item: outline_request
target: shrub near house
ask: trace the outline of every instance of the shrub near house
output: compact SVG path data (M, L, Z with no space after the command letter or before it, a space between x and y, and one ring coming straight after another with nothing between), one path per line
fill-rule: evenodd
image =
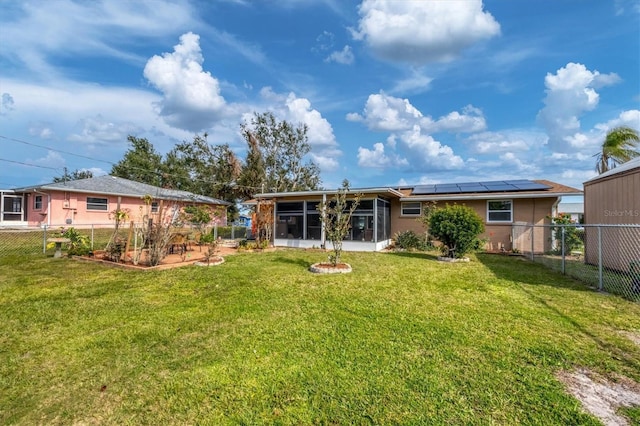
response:
M448 256L460 258L478 246L478 237L484 230L484 224L482 220L474 210L468 207L461 205L446 205L445 207L436 209L431 215L429 219L429 228L432 236L438 240L443 244L443 253Z

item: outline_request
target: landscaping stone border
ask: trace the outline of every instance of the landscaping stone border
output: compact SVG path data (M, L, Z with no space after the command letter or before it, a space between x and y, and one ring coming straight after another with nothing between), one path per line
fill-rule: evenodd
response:
M314 273L325 274L340 274L349 273L353 271L350 265L346 263L340 263L335 266L329 263L315 263L309 267L309 270Z

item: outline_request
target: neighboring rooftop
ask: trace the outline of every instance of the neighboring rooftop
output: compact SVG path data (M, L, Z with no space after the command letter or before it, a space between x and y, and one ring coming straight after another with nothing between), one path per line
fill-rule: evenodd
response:
M92 178L45 184L15 189L16 192L22 192L31 190L48 191L58 191L77 192L97 194L140 197L148 195L158 199L186 201L224 205L231 205L231 203L222 200L193 193L186 191L162 188L147 184L109 175L105 175Z

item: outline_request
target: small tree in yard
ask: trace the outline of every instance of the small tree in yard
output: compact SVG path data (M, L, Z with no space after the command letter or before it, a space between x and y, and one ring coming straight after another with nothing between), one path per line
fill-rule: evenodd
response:
M423 224L425 228L425 241L427 245L431 244L430 222L430 218L432 214L436 211L437 207L437 201L428 201L422 204L422 215L420 218L416 219Z
M273 225L274 221L273 214L273 203L266 201L258 201L256 208L252 227L255 227L254 235L256 240L256 244L258 248L267 248L271 241L273 232Z
M329 260L334 267L341 261L342 245L343 241L349 233L351 224L351 219L353 212L357 209L362 194L355 194L350 203L347 199L347 194L349 191L349 182L345 178L341 190L340 188L332 201L328 203L321 203L319 207L320 211L321 220L324 226L326 239L332 242L332 254L329 255Z
M582 249L584 244L584 232L582 229L578 229L575 222L571 218L569 214L560 213L557 217L550 217L552 225L560 225L558 226L552 226L551 231L553 232L557 247L555 251L559 254L563 253L566 255L571 254L572 251ZM563 237L563 231L564 233L564 240Z
M484 230L484 225L481 219L473 209L462 205L447 205L443 208L439 208L433 211L429 219L429 228L431 235L443 244L443 250L444 254L452 258L460 258L475 248L478 243L478 237Z

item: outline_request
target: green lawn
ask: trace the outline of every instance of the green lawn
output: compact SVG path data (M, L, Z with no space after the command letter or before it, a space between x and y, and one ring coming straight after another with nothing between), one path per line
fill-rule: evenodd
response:
M621 332L640 332L640 304L587 290L583 284L520 258L480 254L467 264L441 264L428 254L345 253L344 258L355 270L349 275L314 275L306 271L310 264L327 258L323 252L286 251L228 256L224 265L208 268L192 266L168 271L130 272L75 261L37 256L0 258L0 424L399 424L598 425L597 419L583 413L577 400L568 395L553 373L584 366L606 376L623 375L640 382L640 348Z

